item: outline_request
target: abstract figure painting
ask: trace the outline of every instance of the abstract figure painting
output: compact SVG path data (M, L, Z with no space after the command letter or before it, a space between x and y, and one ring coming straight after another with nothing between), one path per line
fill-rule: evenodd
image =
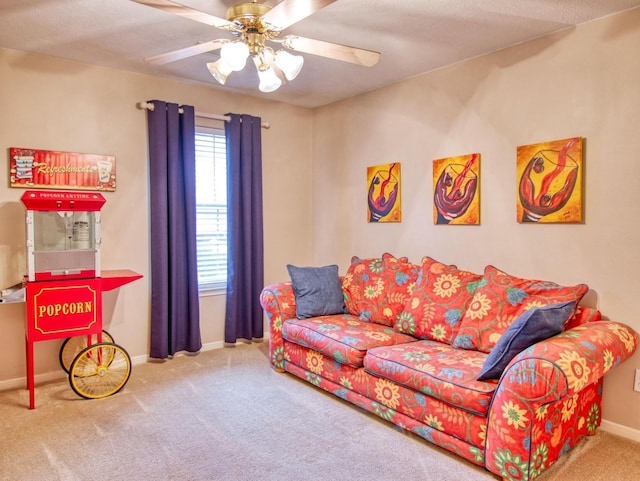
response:
M433 212L434 224L467 225L480 225L480 196L479 192L480 170L480 153L465 155L433 160L434 208Z
M582 151L582 137L564 139L517 147L517 222L522 223L582 223L582 172L583 168Z
M368 204L368 222L400 222L402 219L400 180L400 163L393 163L369 167L367 168Z

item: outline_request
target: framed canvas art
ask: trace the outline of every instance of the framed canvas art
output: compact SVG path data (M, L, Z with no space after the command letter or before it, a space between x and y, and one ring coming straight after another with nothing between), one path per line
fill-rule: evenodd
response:
M480 153L474 153L465 155L434 160L433 168L434 203L433 214L434 224L465 225L480 225L480 194L479 190L480 176Z
M392 163L369 167L367 169L367 190L368 222L401 222L402 218L401 197L400 168L400 163Z
M582 223L583 207L582 203L583 139L579 137L570 138L517 147L517 222L522 223Z

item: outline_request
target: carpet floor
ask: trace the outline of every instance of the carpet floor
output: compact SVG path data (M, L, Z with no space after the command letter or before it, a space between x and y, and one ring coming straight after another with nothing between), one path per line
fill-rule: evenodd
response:
M88 481L96 480L289 481L299 480L408 481L496 481L497 477L429 443L291 376L274 372L269 366L266 342L210 351L193 356L179 356L172 360L134 366L130 380L120 393L99 400L84 400L75 395L65 379L36 386L36 410L28 410L28 392L22 389L0 392L0 480L23 481L37 480ZM542 481L637 481L640 477L640 444L600 431L561 459L538 479Z

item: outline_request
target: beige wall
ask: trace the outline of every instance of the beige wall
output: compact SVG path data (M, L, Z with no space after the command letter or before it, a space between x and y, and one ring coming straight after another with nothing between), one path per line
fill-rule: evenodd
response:
M155 99L196 106L196 111L223 114L227 112L244 113L259 116L271 124L271 128L263 131L266 283L281 279L287 275L286 262L309 263L311 259L311 182L312 114L310 110L228 93L222 90L150 77L9 50L0 50L0 145L7 160L9 147L20 147L116 155L118 184L116 193L104 193L107 199L102 216L102 269L129 268L145 275L144 279L113 292L105 293L104 324L118 342L134 357L148 355L149 321L149 246L146 112L136 108L136 102ZM26 272L25 256L24 211L19 199L24 190L9 188L7 161L3 159L0 170L0 289L19 281ZM24 349L24 304L0 304L0 388L16 385L25 374ZM222 345L224 326L224 295L201 298L201 320L203 344ZM62 374L57 361L59 341L36 343L35 363L39 379Z
M387 251L419 262L423 254L479 273L489 262L515 275L568 283L585 282L592 288L585 302L601 309L604 315L640 330L640 227L638 223L640 200L640 87L640 8L604 19L427 74L315 111L313 180L314 260L317 264L339 262L344 273L352 255L375 256ZM585 221L583 225L525 225L516 223L515 146L575 136L585 137ZM432 218L432 159L481 152L481 226L434 226ZM401 161L403 222L395 224L368 224L366 217L366 166ZM634 368L640 368L640 353L613 371L605 380L604 417L611 422L640 430L640 394L632 390Z
M154 98L195 105L198 111L217 113L234 112L263 116L273 127L263 132L265 217L266 283L287 279L286 264L339 263L343 273L352 255L373 256L385 251L408 256L416 263L425 254L479 273L488 262L517 275L569 283L586 282L592 287L585 303L600 308L605 315L640 329L640 310L635 298L640 287L639 175L640 75L640 10L637 9L428 74L314 111L223 92L225 91L0 49L0 145L4 149L15 146L117 155L119 190L108 194L103 216L103 268L130 268L146 275L144 279L105 296L105 325L133 357L148 354L149 301L147 159L145 112L135 109L136 102ZM574 136L585 137L585 223L581 225L521 225L515 219L515 146ZM432 221L431 160L473 152L482 153L481 226L433 226ZM376 225L366 223L365 167L395 161L402 162L403 223ZM19 189L8 189L7 168L0 171L0 285L22 275L24 240ZM640 365L639 353L605 378L604 418L632 429L640 429L640 394L632 391L633 370ZM0 388L24 377L23 304L0 305ZM223 340L224 296L202 299L203 342L216 344ZM58 340L36 344L36 372L49 373L57 369Z

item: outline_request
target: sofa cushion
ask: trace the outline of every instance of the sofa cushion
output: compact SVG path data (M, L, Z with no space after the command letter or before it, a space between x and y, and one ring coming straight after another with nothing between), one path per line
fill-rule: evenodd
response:
M364 259L354 257L343 279L342 286L345 296L346 311L363 321L372 322L388 326L394 325L408 298L418 275L419 267L411 263L405 258L396 258L390 254L386 253L380 258Z
M399 316L395 328L399 332L405 333L421 339L429 339L451 344L458 330L460 321L472 299L482 275L461 270L452 265L448 266L427 257L423 259L422 267L413 291L402 312Z
M458 350L448 345L428 340L423 340L406 344L370 349L364 359L365 370L370 373L435 398L446 403L476 414L486 415L493 394L498 384L494 381L480 381L476 379L488 355L481 352Z
M282 328L282 336L286 340L315 350L341 363L350 365L354 367L362 367L365 354L371 348L415 341L412 337L396 332L390 327L362 321L351 315L350 314L317 317L306 319L289 319L284 322Z
M564 286L548 281L527 279L515 277L489 265L485 267L483 278L475 292L474 296L461 321L459 330L452 345L457 348L472 350L478 350L489 353L503 334L516 319L527 310L537 307L569 301L575 301L576 306L588 290L588 285L580 284L573 286Z
M479 380L498 379L512 359L523 350L536 343L561 333L564 325L573 313L575 306L575 301L569 301L564 303L548 305L538 308L534 308L524 312L503 334L487 358L478 377Z
M290 275L296 302L296 316L301 319L318 316L344 313L344 297L339 276L338 265L333 265L318 267L298 267L288 264L287 268Z

